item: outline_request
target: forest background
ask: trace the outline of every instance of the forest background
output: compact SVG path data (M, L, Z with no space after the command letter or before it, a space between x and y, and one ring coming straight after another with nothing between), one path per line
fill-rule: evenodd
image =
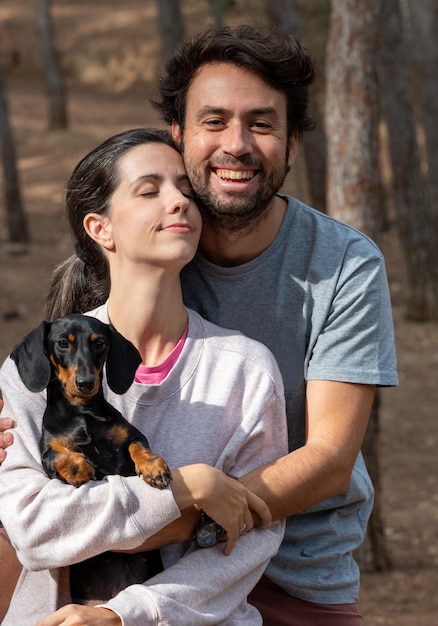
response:
M318 126L302 144L300 155L283 190L358 227L377 239L387 261L394 315L400 382L398 389L381 389L372 442L379 499L377 526L372 528L375 542L362 559L362 588L360 602L366 625L429 626L438 622L438 493L437 416L438 313L437 213L436 178L438 99L424 89L438 89L435 77L438 58L438 4L436 0L332 0L180 0L106 0L3 0L0 5L0 47L4 82L0 127L3 161L0 195L0 360L4 359L16 341L41 320L44 298L53 266L72 253L72 244L62 217L63 190L68 174L81 156L109 135L134 126L162 126L149 102L156 93L156 79L175 40L213 22L271 24L298 36L313 51L320 71L313 95ZM47 79L47 32L43 37L41 16L48 10L62 87L58 93ZM12 193L10 168L15 162L17 189ZM13 143L13 159L4 156L9 139ZM428 126L428 118L435 120L435 136Z

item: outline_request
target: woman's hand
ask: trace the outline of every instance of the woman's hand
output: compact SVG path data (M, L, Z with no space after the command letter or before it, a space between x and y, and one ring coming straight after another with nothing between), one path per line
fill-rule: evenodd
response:
M193 464L172 470L172 489L175 500L181 511L194 504L201 509L217 523L225 529L227 537L224 553L229 555L240 535L254 527L252 511L259 517L264 525L269 525L271 521L271 515L268 507L265 502L237 481L227 476L222 471L205 464Z
M122 619L112 611L104 608L97 608L93 607L71 604L65 606L48 616L38 622L35 626L122 626Z

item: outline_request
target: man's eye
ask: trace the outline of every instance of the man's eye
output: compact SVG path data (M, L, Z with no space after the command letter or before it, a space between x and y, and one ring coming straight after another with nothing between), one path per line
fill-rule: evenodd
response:
M210 128L220 128L224 126L224 124L223 120L215 118L216 119L209 119L204 121L204 125Z
M265 130L270 130L271 126L269 123L260 121L256 121L252 123L252 127L258 130L264 131Z

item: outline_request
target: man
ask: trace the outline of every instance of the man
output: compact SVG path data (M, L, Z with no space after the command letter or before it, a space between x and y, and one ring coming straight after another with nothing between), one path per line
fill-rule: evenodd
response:
M299 137L312 126L307 114L308 89L314 78L313 61L298 42L258 31L249 25L235 28L210 29L182 45L167 66L161 85L161 99L155 104L180 145L192 185L201 202L204 224L198 257L182 272L185 303L219 325L238 329L268 345L276 357L284 377L288 416L290 454L246 476L245 484L268 502L274 519L288 517L284 544L250 597L268 625L357 625L362 623L358 607L359 572L351 554L362 542L373 503L373 490L360 453L376 385L397 385L390 301L383 258L376 246L357 231L278 193L297 152Z

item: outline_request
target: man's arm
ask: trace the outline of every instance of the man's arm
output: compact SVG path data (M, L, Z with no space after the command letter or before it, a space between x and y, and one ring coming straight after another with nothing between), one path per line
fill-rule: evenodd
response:
M375 386L330 381L312 380L307 383L307 406L306 417L307 439L304 446L279 459L254 470L242 479L245 486L259 495L269 506L274 520L295 514L326 499L344 492L348 486L353 468L365 434L372 406L375 390Z
M376 388L370 385L314 380L307 383L307 440L304 446L287 455L254 470L240 480L248 488L264 500L270 508L273 520L278 520L297 513L307 508L345 491L349 485L351 474L365 434ZM190 538L193 528L193 518L188 515L186 521L183 517L175 522L176 535L169 526L150 538L141 548L148 550L175 542L172 538L178 536L179 541Z

